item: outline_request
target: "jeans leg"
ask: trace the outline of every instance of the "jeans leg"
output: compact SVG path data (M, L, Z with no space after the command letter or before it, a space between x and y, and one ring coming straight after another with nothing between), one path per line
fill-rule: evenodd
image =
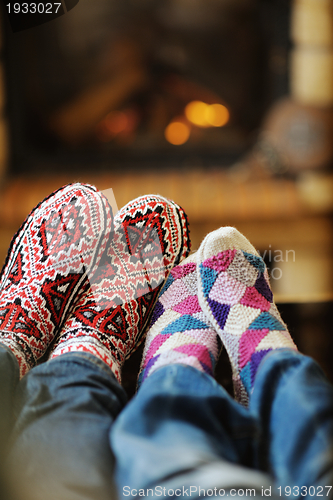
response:
M271 486L270 478L266 475L248 468L253 460L253 442L258 438L258 430L255 419L250 415L249 411L234 401L214 379L192 367L174 364L157 370L145 380L138 392L118 417L110 432L111 445L116 457L115 477L121 498L143 494L149 487L154 490L149 495L159 497L164 488L176 491L175 496L196 498L200 496L199 489L240 488L256 490L256 496L260 496L261 488Z
M0 399L1 403L0 422L0 449L2 453L6 447L7 440L13 425L13 407L15 391L19 382L19 367L15 357L11 351L7 347L0 345Z
M19 366L14 355L7 347L0 345L0 498L6 499L9 498L9 491L7 491L6 480L5 474L3 474L4 464L8 443L8 438L12 430L14 421L13 410L15 392L19 382Z
M17 415L8 462L8 473L16 490L19 499L30 500L104 500L114 498L113 473L114 459L109 444L108 437L110 426L126 402L125 393L107 366L102 361L87 353L68 353L33 368L21 381L18 388L15 406Z
M294 488L291 494L295 497L299 489L300 498L327 497L328 490L327 486L333 486L333 388L316 362L310 358L292 350L282 349L271 353L263 361L258 370L250 403L250 410L257 419L262 430L261 444L258 450L259 467L274 476L277 486L281 486L282 494L287 486Z

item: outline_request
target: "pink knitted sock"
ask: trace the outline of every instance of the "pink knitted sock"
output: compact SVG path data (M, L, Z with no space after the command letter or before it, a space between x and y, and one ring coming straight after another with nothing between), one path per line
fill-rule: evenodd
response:
M228 353L232 365L235 396L237 400L246 405L252 390L255 378L260 362L271 350L279 348L288 348L297 349L274 303L266 267L262 259L255 249L245 237L235 229L230 227L224 227L209 234L202 243L198 252L198 296L200 305L219 335Z
M192 254L180 265L172 270L166 283L161 292L156 305L147 335L139 379L139 385L152 373L160 367L174 363L178 363L192 366L212 376L220 348L217 334L208 322L199 305L197 295L197 285L196 254Z

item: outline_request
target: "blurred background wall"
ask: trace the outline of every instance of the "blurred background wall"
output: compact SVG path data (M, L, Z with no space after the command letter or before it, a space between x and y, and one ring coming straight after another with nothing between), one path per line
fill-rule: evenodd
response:
M13 34L3 11L1 16L0 117L0 258L3 262L12 236L31 209L45 196L65 183L79 181L95 184L100 189L112 188L119 208L138 195L155 192L173 199L184 207L190 218L193 249L197 248L206 233L222 225L234 225L247 236L258 249L269 267L273 290L300 349L318 359L333 381L331 358L333 353L332 318L333 285L332 226L333 192L333 0L81 0L77 6L61 18L37 27Z

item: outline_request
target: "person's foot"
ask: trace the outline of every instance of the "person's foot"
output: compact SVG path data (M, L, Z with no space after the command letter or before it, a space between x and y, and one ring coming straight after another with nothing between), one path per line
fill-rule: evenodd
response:
M157 369L170 364L178 363L192 366L212 376L221 346L217 334L210 324L199 306L197 295L197 283L196 254L193 254L171 271L166 283L161 291L155 307L146 339L138 384L141 385L145 379Z
M124 361L140 344L158 294L173 266L189 254L190 245L187 216L181 208L173 202L156 195L147 195L139 198L131 202L118 212L115 218L115 229L114 236L106 256L98 271L90 282L90 289L77 304L64 326L51 358L70 352L81 351L91 353L103 360L111 369L120 382L121 380L121 368Z
M0 275L0 343L9 347L16 357L20 366L21 377L42 357L64 323L73 301L78 298L89 278L96 270L102 253L106 250L112 227L112 213L106 198L91 185L73 184L64 187L51 194L32 211L14 237L10 246L5 264Z
M234 228L228 227L223 227L206 236L198 251L198 296L200 305L209 320L219 335L228 353L232 367L235 396L237 400L246 405L252 390L258 367L262 359L273 349L284 348L297 349L273 301L273 296L269 283L268 273L264 262L255 249L245 237Z

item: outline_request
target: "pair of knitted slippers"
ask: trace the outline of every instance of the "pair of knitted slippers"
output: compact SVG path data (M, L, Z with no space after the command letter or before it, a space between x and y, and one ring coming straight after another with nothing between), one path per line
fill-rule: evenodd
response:
M255 249L245 237L234 228L224 227L209 234L202 243L198 251L172 270L158 298L147 335L139 379L139 385L158 368L173 363L179 363L192 366L212 376L221 348L221 340L228 353L232 368L235 399L244 405L248 404L258 367L263 358L273 349L284 348L297 349L274 303L267 270L265 264Z
M53 193L36 207L27 218L13 239L0 278L0 342L13 352L19 364L21 377L44 356L52 358L68 352L82 351L94 354L108 364L117 378L121 381L121 367L124 361L139 346L159 292L172 268L189 254L190 246L187 217L183 210L173 202L158 196L145 196L132 201L117 213L114 219L107 198L92 186L80 184L71 184Z

